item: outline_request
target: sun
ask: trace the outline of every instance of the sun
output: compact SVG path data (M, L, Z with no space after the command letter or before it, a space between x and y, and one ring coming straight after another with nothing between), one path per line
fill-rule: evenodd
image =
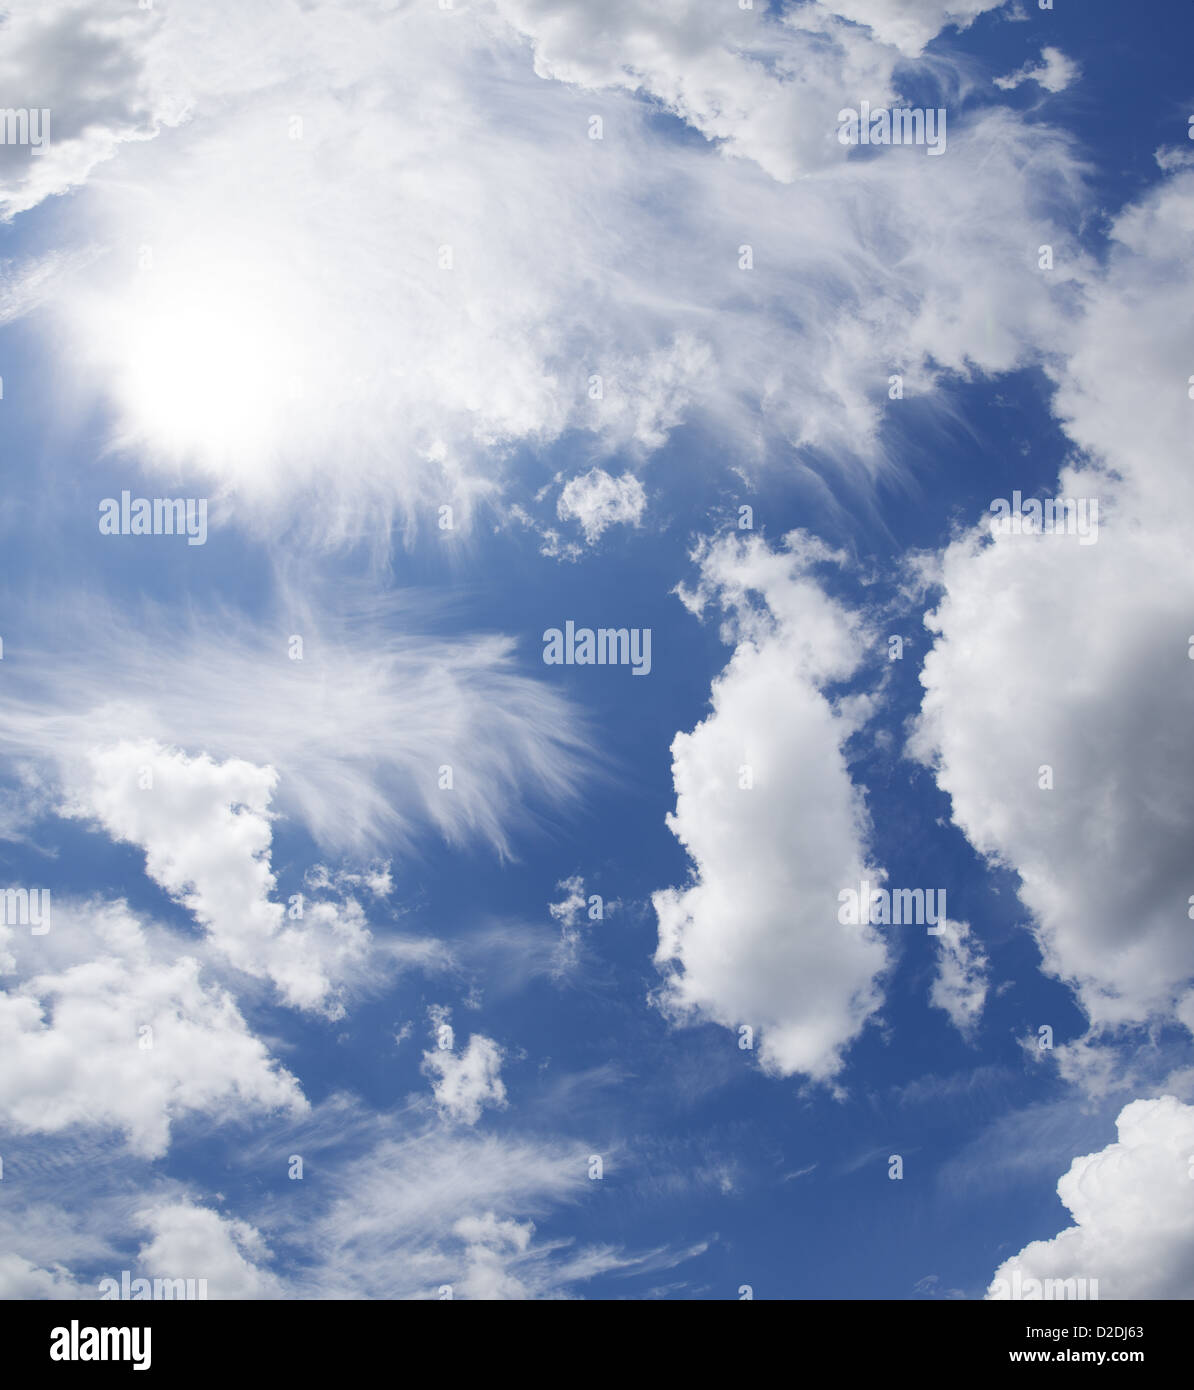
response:
M248 488L282 465L283 444L307 388L304 332L281 272L264 257L221 255L202 248L183 248L164 255L151 248L122 297L106 300L108 324L106 354L111 374L110 393L120 419L120 442L146 450L157 460L194 465Z

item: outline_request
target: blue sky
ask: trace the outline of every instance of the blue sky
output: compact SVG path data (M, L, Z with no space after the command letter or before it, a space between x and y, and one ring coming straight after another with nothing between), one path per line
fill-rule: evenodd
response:
M6 485L0 715L2 883L52 893L50 932L1 923L0 1295L93 1298L106 1274L205 1278L214 1297L549 1298L982 1298L998 1277L1098 1278L1102 1297L1194 1296L1194 956L1188 918L1191 575L1181 523L1188 492L1191 164L1188 6L1000 5L981 0L734 6L537 4L293 7L278 0L253 15L88 5L68 52L68 4L5 6L0 59L11 101L54 112L48 150L3 149L0 344ZM885 885L947 891L949 936L908 924L849 934L834 913L861 870ZM835 117L860 101L947 109L948 148L843 149ZM989 536L983 516L1013 493L1099 499L1097 545L1060 535ZM100 534L98 505L122 492L208 500L207 540ZM652 667L545 665L544 631L566 624L651 630Z

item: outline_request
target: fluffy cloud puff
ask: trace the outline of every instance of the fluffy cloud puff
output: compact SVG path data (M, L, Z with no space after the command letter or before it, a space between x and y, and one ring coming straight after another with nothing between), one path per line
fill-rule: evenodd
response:
M506 1090L499 1074L504 1053L495 1041L480 1034L471 1036L466 1047L459 1054L448 1048L436 1048L424 1053L423 1070L433 1077L433 1094L442 1112L466 1124L476 1124L484 1106L503 1108L506 1104Z
M218 764L207 756L195 757L150 742L125 742L89 754L90 778L74 792L69 811L96 820L116 839L140 845L146 852L146 874L192 912L220 953L237 969L273 980L287 1003L301 1008L320 1008L334 1018L344 1014L338 996L344 984L361 980L372 956L372 939L359 904L351 898L341 904L313 900L303 905L301 920L289 916L285 907L271 897L277 885L270 867L270 803L277 778L274 772L237 759Z
M159 1202L138 1212L136 1221L150 1232L152 1237L141 1246L137 1259L137 1277L206 1280L208 1299L259 1299L279 1296L281 1288L278 1280L263 1267L271 1256L262 1236L252 1225L185 1200Z
M0 1109L17 1132L59 1134L78 1126L121 1130L132 1152L153 1158L167 1151L172 1122L191 1114L229 1120L261 1111L302 1111L307 1106L295 1078L276 1064L247 1026L229 993L203 980L198 960L181 952L176 936L149 930L120 903L77 905L54 902L50 932L37 938L16 928L0 927L0 964L5 965L5 991L0 994L0 1035L9 1062L0 1078Z
M660 929L656 961L668 976L659 998L664 1011L680 1020L710 1019L727 1027L751 1026L759 1036L759 1059L767 1071L829 1079L842 1067L842 1054L880 1004L878 978L886 965L886 947L871 926L843 926L838 919L838 894L865 877L882 878L866 859L868 817L842 751L866 704L832 701L823 688L852 676L863 662L867 636L858 616L828 596L808 571L817 563L837 558L809 536L794 532L778 552L758 540L724 540L701 550L699 586L683 596L694 612L716 602L728 613L723 635L736 644L733 657L713 685L711 715L672 743L676 809L667 822L693 861L692 883L653 894Z
M1027 81L1034 81L1046 91L1054 93L1064 90L1080 75L1080 67L1057 48L1046 46L1041 50L1041 61L1036 64L1029 62L1007 77L995 79L995 85L1004 90L1012 90Z
M1133 1101L1122 1110L1117 1121L1118 1140L1098 1152L1075 1158L1068 1172L1058 1181L1057 1192L1076 1223L1051 1239L1033 1242L997 1268L987 1298L1015 1297L1014 1275L1019 1274L1021 1290L1027 1280L1097 1279L1099 1299L1188 1299L1194 1296L1194 1124L1194 1109L1171 1096Z
M646 495L641 483L629 472L616 479L600 468L593 468L586 474L571 479L562 490L557 503L557 515L562 519L575 519L582 527L587 544L594 544L609 526L618 523L639 524L646 506Z
M1089 293L1089 309L1058 377L1057 409L1071 438L1085 451L1047 495L1099 501L1097 542L1083 545L1077 535L968 533L945 550L940 575L944 597L926 620L937 639L923 667L924 701L912 751L936 767L938 784L952 797L953 816L977 850L1016 869L1048 972L1070 982L1094 1025L1115 1025L1171 1014L1194 976L1194 941L1189 922L1188 827L1194 817L1194 754L1188 734L1194 715L1194 667L1188 658L1194 591L1185 521L1194 502L1188 459L1190 413L1180 327L1170 309L1177 284L1189 284L1188 235L1194 220L1194 175L1180 173L1118 219L1107 277Z

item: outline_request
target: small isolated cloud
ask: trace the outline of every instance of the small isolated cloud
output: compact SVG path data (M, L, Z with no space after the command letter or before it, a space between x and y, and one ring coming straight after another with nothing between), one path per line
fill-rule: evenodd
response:
M507 1103L505 1087L499 1075L504 1053L495 1041L482 1035L473 1034L463 1052L453 1052L450 1046L434 1048L424 1054L423 1072L433 1076L433 1092L440 1109L453 1119L469 1125L477 1123L483 1107L505 1108Z
M582 933L579 925L586 906L583 880L579 875L559 882L557 887L565 892L565 896L560 902L549 904L549 910L552 917L561 924L561 936L557 946L553 974L564 975L574 968L579 958L582 942Z
M1062 91L1080 76L1081 70L1079 64L1054 47L1044 47L1041 52L1041 62L1035 64L1030 61L1012 74L995 80L995 85L1004 90L1012 90L1027 81L1033 81L1051 94Z
M344 893L363 888L368 890L375 899L388 897L393 891L393 881L391 871L391 860L383 863L376 863L361 872L342 870L331 872L322 864L314 865L305 876L307 886L320 891L333 891Z
M600 468L595 467L586 474L575 477L564 487L557 505L557 514L562 520L575 519L581 524L587 544L593 545L608 527L619 522L639 526L646 506L646 496L642 484L629 471L616 479Z
M931 1299L937 1299L960 1300L965 1298L965 1293L961 1290L943 1286L940 1277L935 1274L930 1274L917 1281L914 1287L914 1293L922 1298Z
M1017 1274L1021 1296L1042 1297L1040 1289L1024 1294L1027 1280L1098 1279L1098 1299L1191 1299L1194 1295L1194 1108L1171 1095L1133 1101L1122 1110L1117 1121L1118 1141L1098 1152L1075 1158L1056 1188L1076 1223L1051 1239L1033 1242L997 1268L986 1298L1016 1298Z
M583 876L576 875L559 882L556 887L565 894L561 901L547 905L552 918L560 924L561 935L554 951L552 973L557 978L567 974L577 965L584 947L584 930L591 922L604 919L604 914L621 906L619 901L606 902L600 895L586 894Z
M982 1013L988 991L987 958L973 940L969 924L947 921L936 940L940 951L936 973L930 995L930 1004L945 1011L956 1028L967 1039L972 1037Z
M817 563L841 558L804 533L793 532L778 552L759 540L724 540L697 551L702 571L697 589L680 595L694 613L715 601L728 615L722 634L736 645L731 660L712 686L712 712L690 732L678 732L672 746L676 808L667 823L694 863L689 886L663 889L652 896L660 927L656 963L667 974L659 1004L675 1020L710 1020L735 1029L746 1026L759 1036L759 1061L771 1073L829 1080L842 1066L842 1055L880 1003L878 978L886 966L887 947L869 924L841 925L838 893L877 871L867 867L868 819L861 793L851 780L843 750L863 706L830 700L822 687L850 678L861 665L867 644L860 617L828 596L809 571Z

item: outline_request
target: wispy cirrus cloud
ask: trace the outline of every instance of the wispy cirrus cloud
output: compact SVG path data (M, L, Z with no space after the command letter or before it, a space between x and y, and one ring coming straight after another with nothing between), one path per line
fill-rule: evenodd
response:
M475 837L507 854L512 826L529 821L534 803L559 806L568 801L587 753L581 723L564 696L516 670L513 639L502 636L413 636L413 609L388 603L348 621L306 608L304 616L255 622L233 613L180 620L148 604L136 615L102 602L79 603L74 619L33 625L40 634L11 665L0 702L0 746L10 758L34 764L65 799L92 781L92 751L147 740L190 755L250 762L267 781L275 810L300 818L320 844L339 851L413 850L429 826L456 844ZM291 659L294 636L302 637L302 660Z
M516 449L542 450L578 431L599 455L647 458L681 424L699 425L748 469L793 446L817 450L817 467L863 484L903 468L881 431L891 373L947 414L935 390L943 372L1003 371L1051 353L1072 310L1067 287L1086 272L1073 238L1084 169L1064 135L999 108L952 125L948 160L851 159L835 137L842 102L887 100L898 49L817 6L776 17L699 5L621 6L597 22L590 7L503 0L495 9L272 4L252 9L219 3L200 19L174 9L121 30L132 105L156 112L150 139L107 138L114 152L53 221L54 284L39 289L37 323L59 347L61 409L103 405L111 445L151 475L194 471L221 500L220 514L261 537L389 544L391 532L463 540L478 516L521 491ZM653 120L659 101L718 147L668 140ZM1044 283L1026 249L1047 240L1058 248L1058 272ZM976 13L974 4L924 13L928 27ZM962 88L947 59L936 59L936 77ZM69 258L86 247L85 275Z

